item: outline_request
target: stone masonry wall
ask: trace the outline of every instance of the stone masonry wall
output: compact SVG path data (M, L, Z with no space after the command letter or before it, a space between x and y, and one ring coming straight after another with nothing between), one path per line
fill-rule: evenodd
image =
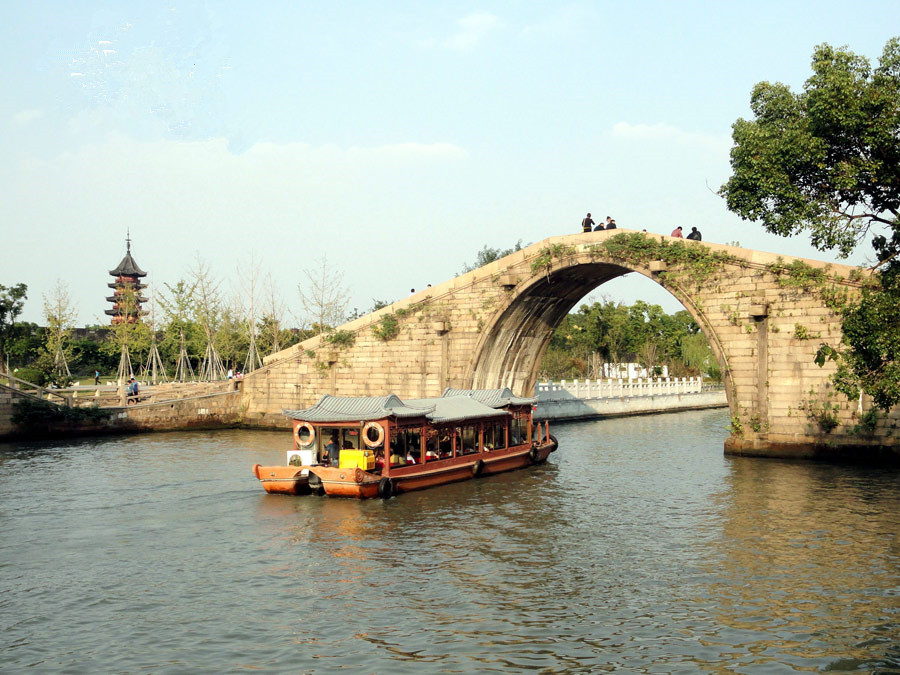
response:
M438 396L447 385L458 388L510 386L517 394L532 394L540 359L557 324L587 293L611 279L634 271L657 281L680 301L704 330L722 367L734 426L726 450L742 454L814 456L836 452L865 453L871 447L897 454L892 429L897 416L881 420L874 434L860 434L856 428L860 414L870 407L870 401L849 401L834 391L829 381L834 365L816 366L814 356L822 341L836 346L841 340L840 318L828 307L835 294L857 294L863 273L855 268L809 260L784 259L774 254L702 242L685 242L658 235L645 235L648 241L700 247L697 251L724 256L705 277L700 266L609 252L602 244L628 230L553 237L480 268L341 326L336 336L314 338L267 358L263 368L245 377L243 387L244 423L267 427L289 426L280 410L307 407L325 393L350 396L378 396L392 392L402 397ZM390 329L395 321L399 330L394 337ZM828 431L830 417L839 425Z

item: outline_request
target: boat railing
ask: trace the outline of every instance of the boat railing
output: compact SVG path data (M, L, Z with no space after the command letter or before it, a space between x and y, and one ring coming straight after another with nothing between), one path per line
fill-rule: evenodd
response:
M701 377L668 377L664 378L618 378L569 380L538 382L535 393L539 401L549 401L571 399L593 399L639 397L664 395L697 394L704 390L704 384Z

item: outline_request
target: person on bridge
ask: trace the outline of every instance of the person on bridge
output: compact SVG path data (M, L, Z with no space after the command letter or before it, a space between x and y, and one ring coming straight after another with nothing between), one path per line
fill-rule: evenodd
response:
M679 238L683 238L682 231L682 226L678 226L672 232L670 236L672 237Z
M692 227L692 231L687 235L686 239L700 241L702 240L702 236L700 232L696 227Z
M583 219L582 223L583 233L587 233L591 232L594 225L594 222L591 217L591 213L587 213L587 216Z

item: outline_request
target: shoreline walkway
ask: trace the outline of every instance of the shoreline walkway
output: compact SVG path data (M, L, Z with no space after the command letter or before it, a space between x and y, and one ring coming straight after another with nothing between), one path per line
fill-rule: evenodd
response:
M535 412L535 419L560 421L674 412L686 410L727 407L727 398L722 385L705 385L700 378L635 378L631 379L614 379L580 380L538 383L535 389L535 395L538 400Z

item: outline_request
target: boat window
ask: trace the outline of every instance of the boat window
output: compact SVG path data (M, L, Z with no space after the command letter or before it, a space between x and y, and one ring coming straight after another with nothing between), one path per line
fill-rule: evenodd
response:
M342 431L341 449L359 449L359 433L360 435L359 429L353 428L344 428Z
M426 461L433 461L440 458L440 446L439 442L442 431L434 428L428 428L426 433L425 456Z
M391 447L391 454L401 456L408 459L411 458L417 463L421 461L421 431L417 428L415 429L392 429L390 445Z
M339 451L341 447L341 429L337 427L320 427L317 441L319 446L319 462L328 462L335 459L331 456L331 450L335 448Z
M441 458L445 458L452 457L452 435L454 431L450 429L441 429L439 436L439 454Z
M478 451L478 436L477 429L474 425L470 425L459 428L458 452L461 454L470 454Z
M494 423L485 428L485 436L484 440L486 449L491 450L502 449L506 447L505 430L505 423Z
M527 417L521 416L515 416L510 422L510 445L513 446L523 444L527 436Z

